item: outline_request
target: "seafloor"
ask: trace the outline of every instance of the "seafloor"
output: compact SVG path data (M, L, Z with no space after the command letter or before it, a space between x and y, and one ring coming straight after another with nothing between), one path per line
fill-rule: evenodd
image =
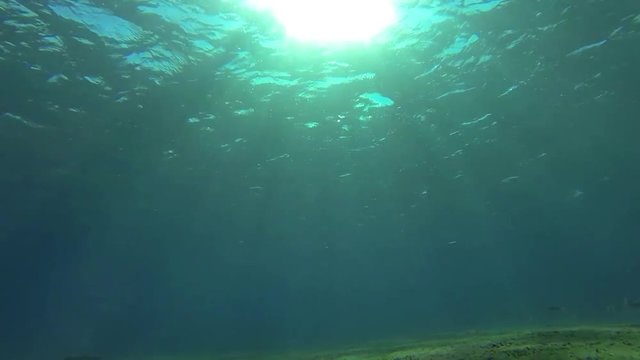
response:
M525 360L532 359L540 360L573 359L577 360L640 359L640 325L598 325L560 328L528 329L490 333L478 332L454 335L436 340L399 342L335 351L330 351L299 353L263 354L244 354L228 355L223 357L209 356L151 356L144 360L259 360L463 360L471 360L480 359L484 360L517 359Z

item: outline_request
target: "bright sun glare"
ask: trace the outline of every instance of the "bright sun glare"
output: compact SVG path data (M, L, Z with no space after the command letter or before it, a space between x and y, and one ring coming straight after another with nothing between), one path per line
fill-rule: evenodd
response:
M252 0L252 4L258 8L270 10L285 29L288 36L299 41L318 43L334 43L367 42L397 21L397 15L393 0Z

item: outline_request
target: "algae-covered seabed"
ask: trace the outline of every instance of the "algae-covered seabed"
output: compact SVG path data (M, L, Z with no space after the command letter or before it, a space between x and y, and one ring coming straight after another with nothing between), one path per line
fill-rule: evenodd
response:
M371 346L333 351L268 354L241 354L222 356L156 356L144 360L258 360L422 360L449 360L453 359L466 360L480 359L484 360L515 359L565 359L588 360L621 359L640 359L640 325L599 325L592 326L534 329L522 329L511 331L484 333L479 332L455 335L424 341L410 341L371 345Z

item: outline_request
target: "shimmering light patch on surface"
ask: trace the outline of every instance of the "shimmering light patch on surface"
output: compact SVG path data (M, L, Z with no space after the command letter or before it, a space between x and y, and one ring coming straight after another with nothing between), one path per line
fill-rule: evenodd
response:
M326 77L326 78L311 82L307 87L304 93L305 97L312 97L316 96L320 93L325 92L329 89L335 86L348 84L360 81L369 80L375 78L375 74L368 72L366 73L337 77Z
M438 8L424 7L411 7L409 8L402 8L399 23L399 32L407 34L421 34L431 30L433 26L451 19L452 15L444 12ZM416 37L410 40L419 41Z
M439 56L443 57L447 57L453 55L458 54L462 52L474 43L480 38L475 34L467 35L469 34L462 34L455 39L454 43L442 52Z
M85 38L79 37L75 37L75 36L72 38L82 44L87 45L91 45L89 46L95 45L95 43Z
M167 74L174 74L180 72L183 66L187 63L187 59L181 54L175 51L171 51L159 45L157 45L146 50L130 54L125 57L125 62L132 65L136 65L140 69L145 69L159 72Z
M44 36L41 40L41 45L39 48L40 51L47 52L60 52L64 51L64 43L61 37L54 35L50 35L48 36Z
M144 33L142 29L137 25L112 14L107 10L87 4L83 2L61 1L49 3L49 7L57 16L83 24L92 32L101 37L113 40L122 47L126 47L126 42L131 42L141 39Z
M251 83L253 86L262 85L276 85L280 86L287 87L293 86L298 84L298 80L290 79L291 75L287 73L281 72L275 72L263 73L255 72L251 74Z
M158 1L150 5L142 5L138 6L138 10L146 14L152 14L161 17L164 21L175 24L181 28L185 33L200 36L207 36L209 39L218 40L226 36L226 32L233 31L243 28L246 25L238 19L236 15L225 13L216 14L214 15L206 12L199 6L183 4L177 5L169 1Z
M363 93L358 97L358 101L355 106L357 108L362 108L365 112L372 108L377 108L394 106L395 102L393 100L379 93L375 92L370 92L368 93ZM367 120L371 116L366 116ZM362 117L361 120L365 120Z
M382 107L391 106L395 103L394 102L393 100L380 94L381 93L365 93L361 95L360 94L360 98L368 100L376 107Z
M464 3L465 11L468 14L487 12L493 10L507 2L508 1L502 0L468 0Z
M367 42L397 21L396 9L392 0L253 0L249 2L255 7L269 10L284 28L289 37L303 42L324 43Z
M6 11L10 10L16 11L20 16L27 17L37 17L38 15L25 6L18 2L14 0L10 0L6 2L4 1L0 1L0 10Z
M254 10L246 7L249 1L265 3L270 0L225 0L185 4L178 0L139 1L125 9L119 2L84 0L52 0L45 2L0 0L0 10L7 13L3 21L9 35L0 45L0 60L8 59L23 62L30 71L38 71L50 87L63 90L64 86L75 86L77 79L90 85L94 95L117 102L135 101L153 87L167 83L197 83L192 74L211 76L212 90L204 95L211 99L230 96L215 90L221 80L239 87L256 98L231 107L236 116L251 116L260 114L261 107L250 108L248 104L258 102L277 105L294 97L305 106L322 106L322 101L341 94L337 112L348 114L348 121L372 119L384 106L393 106L393 100L372 95L378 91L401 95L388 80L387 70L402 69L401 77L411 80L424 91L419 94L427 101L442 100L454 102L482 91L495 91L491 96L506 101L517 100L514 94L525 95L531 80L548 69L548 62L541 58L508 71L503 79L495 79L495 87L486 87L469 74L483 72L504 65L503 50L516 57L546 39L538 35L545 33L551 36L559 24L567 25L572 21L561 8L537 15L536 26L520 29L516 23L495 24L485 30L484 12L508 13L511 6L516 10L522 3L506 0L396 0L398 22L384 34L386 42L378 42L375 51L363 56L350 52L361 47L312 48L281 39L280 32L264 28L275 23L258 21ZM635 11L621 18L620 22L586 40L578 38L561 49L571 62L587 61L599 53L616 50L617 41L637 39L639 16ZM104 70L83 68L88 60L77 53L67 53L81 44L88 45L109 64ZM482 118L492 109L483 109L455 120L458 126L483 128L494 121L493 117ZM586 77L576 80L572 91L580 91L594 99L610 96L612 92L586 93L593 86ZM346 124L335 120L319 122L322 129L339 129L357 134L363 123ZM187 114L188 122L211 129L200 115ZM298 127L311 119L297 121L291 120ZM373 1L362 0L363 7L369 7ZM172 79L184 72L187 78ZM359 16L371 14L365 8ZM117 68L115 76L107 71ZM306 118L296 113L296 119ZM418 119L426 114L416 114Z
M213 45L212 46L210 42L203 40L193 40L192 43L196 49L206 53L207 52L213 51L215 49Z

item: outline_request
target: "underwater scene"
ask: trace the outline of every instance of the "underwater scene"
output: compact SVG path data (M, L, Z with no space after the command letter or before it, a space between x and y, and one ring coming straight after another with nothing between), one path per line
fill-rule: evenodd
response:
M259 360L640 359L640 0L0 0L0 360Z

